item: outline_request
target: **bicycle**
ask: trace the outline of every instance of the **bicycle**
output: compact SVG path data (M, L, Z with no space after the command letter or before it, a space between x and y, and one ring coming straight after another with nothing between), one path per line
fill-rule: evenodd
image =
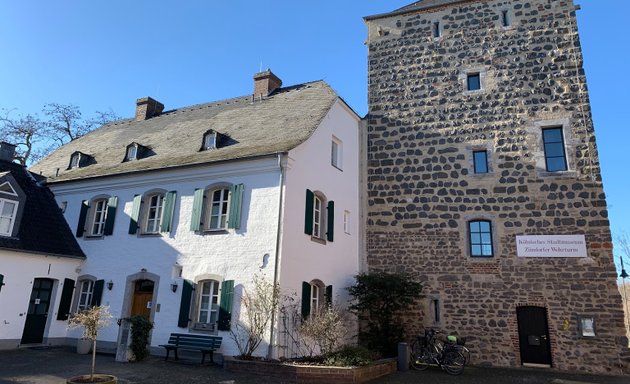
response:
M441 332L431 329L427 329L424 336L418 336L412 345L411 350L411 366L415 369L420 371L425 370L430 366L437 366L444 370L449 374L454 375L458 375L463 372L467 359L461 351L457 344L449 343L445 344L435 337Z

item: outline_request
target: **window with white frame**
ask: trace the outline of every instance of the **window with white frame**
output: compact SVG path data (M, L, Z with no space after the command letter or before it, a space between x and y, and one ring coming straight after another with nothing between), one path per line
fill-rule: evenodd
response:
M207 223L207 230L222 230L227 228L230 202L230 192L229 188L220 188L209 191L208 195L210 198L210 203L208 204Z
M317 194L314 198L313 211L313 232L312 236L318 238L322 238L322 228L321 228L323 220L322 215L322 211L323 201Z
M334 136L331 142L331 165L341 170L342 168L342 142L338 139Z
M311 315L312 315L318 311L320 307L322 300L322 288L317 284L312 282L311 287L311 302L310 300L311 306Z
M92 220L90 232L90 236L102 236L104 233L106 219L108 207L108 199L98 199L93 202Z
M206 280L198 283L197 289L199 290L198 305L198 309L195 327L208 328L214 328L214 324L218 321L219 307L219 282L214 280Z
M203 141L203 149L205 150L217 148L217 133L212 131L208 131L204 136Z
M138 159L137 158L137 155L138 149L136 145L131 145L127 147L126 159L127 161L134 160Z
M164 193L154 193L147 196L147 206L145 224L145 233L159 233L163 214L164 202Z
M80 164L80 153L75 153L71 156L69 169L71 169L78 168Z
M343 225L344 231L346 234L350 234L350 212L347 210L344 211L343 220Z
M12 201L0 198L0 236L11 236L15 222L18 208L18 201Z
M94 291L94 281L90 280L82 280L80 283L80 287L78 303L77 310L80 311L89 309L91 307L92 299Z

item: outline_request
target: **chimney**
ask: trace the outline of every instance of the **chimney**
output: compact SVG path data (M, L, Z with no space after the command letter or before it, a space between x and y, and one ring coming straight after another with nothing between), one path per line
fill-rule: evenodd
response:
M274 74L268 69L268 70L254 75L254 98L261 98L269 96L271 93L282 86L282 81Z
M14 160L15 156L15 152L16 146L12 144L5 142L0 142L0 160L11 162Z
M136 100L136 106L135 121L142 121L160 115L164 109L164 105L150 97L144 97Z

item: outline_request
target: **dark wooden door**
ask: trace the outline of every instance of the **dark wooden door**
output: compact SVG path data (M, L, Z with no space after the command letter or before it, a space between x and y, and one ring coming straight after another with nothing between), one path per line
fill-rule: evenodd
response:
M27 344L42 343L50 305L53 285L53 279L38 278L34 280L27 314L23 333L21 341L21 344Z
M134 293L131 311L131 316L142 315L149 319L152 305L151 301L153 296L154 283L149 280L140 280L135 283Z
M517 308L517 313L521 358L522 364L534 364L547 365L552 366L549 333L547 319L547 312L545 308L539 307L527 306Z

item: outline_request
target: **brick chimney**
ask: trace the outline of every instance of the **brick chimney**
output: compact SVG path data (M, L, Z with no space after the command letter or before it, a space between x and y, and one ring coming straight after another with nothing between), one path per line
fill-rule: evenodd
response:
M254 75L254 98L261 98L269 96L272 92L282 86L282 81L274 74L268 69L268 70Z
M142 121L160 115L164 109L164 105L150 97L144 97L136 100L136 106L135 121Z
M0 142L0 160L11 162L14 160L16 147L15 145L5 142Z

